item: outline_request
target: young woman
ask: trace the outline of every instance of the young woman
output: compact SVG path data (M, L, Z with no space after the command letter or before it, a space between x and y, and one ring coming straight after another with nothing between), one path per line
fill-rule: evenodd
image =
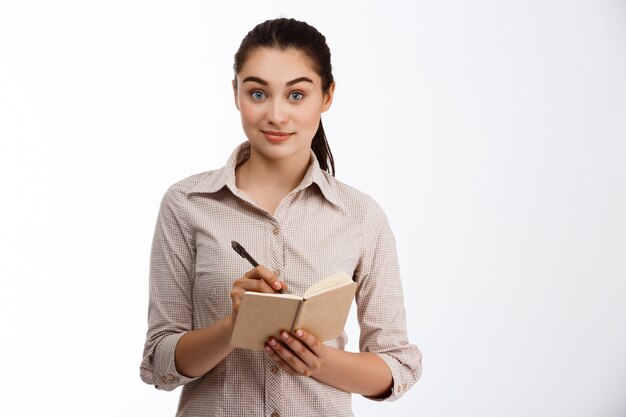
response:
M235 57L234 99L247 140L236 148L224 167L189 177L169 187L161 203L151 253L149 323L140 375L145 382L167 391L183 385L177 415L182 416L351 416L351 392L376 400L393 400L401 397L421 375L421 352L407 340L403 296L393 235L381 207L368 196L334 178L334 163L321 122L321 114L331 107L335 86L331 70L330 53L324 36L305 22L282 18L263 22L246 35ZM358 285L355 297L360 328L359 353L345 352L346 334L324 343L302 329L268 340L264 352L230 347L229 342L243 291L273 293L279 290L300 295L313 283L341 270L351 274ZM252 268L230 248L232 239L242 244L262 266Z

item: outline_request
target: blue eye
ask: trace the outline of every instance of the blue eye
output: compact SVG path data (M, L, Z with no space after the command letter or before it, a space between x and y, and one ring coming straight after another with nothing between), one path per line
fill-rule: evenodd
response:
M300 92L294 92L290 94L293 100L298 101L302 100L304 97L304 95ZM299 98L294 97L295 95L299 96Z
M252 97L256 100L260 100L264 98L265 96L265 94L263 92L259 91L253 91L252 93Z

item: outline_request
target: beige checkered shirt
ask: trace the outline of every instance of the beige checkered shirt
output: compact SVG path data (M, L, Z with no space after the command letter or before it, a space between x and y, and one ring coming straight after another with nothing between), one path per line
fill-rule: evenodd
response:
M143 381L167 392L183 385L177 416L352 416L350 394L311 378L288 375L275 365L267 353L236 348L207 374L196 378L188 378L177 372L173 361L176 343L186 331L208 326L231 313L230 293L233 281L252 267L232 250L230 241L235 240L243 245L259 263L271 269L287 283L289 293L300 294L315 282L339 271L346 271L358 284L356 296L357 315L360 326L359 350L377 354L387 363L393 375L393 388L386 400L394 400L403 395L421 375L421 351L407 340L404 305L394 238L383 211L372 198L342 183L319 168L315 155L311 151L311 163L300 185L283 199L273 215L268 214L236 187L234 168L249 157L249 142L244 142L233 153L224 168L191 176L171 186L165 194L160 207L151 253L148 328L140 372ZM348 339L345 331L341 337L325 342L330 346L343 350Z

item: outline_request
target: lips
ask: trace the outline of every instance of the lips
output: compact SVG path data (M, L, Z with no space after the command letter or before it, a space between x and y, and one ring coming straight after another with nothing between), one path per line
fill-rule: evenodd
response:
M290 138L292 134L292 133L285 132L267 131L262 131L264 134L267 140L273 143L278 143L283 142Z

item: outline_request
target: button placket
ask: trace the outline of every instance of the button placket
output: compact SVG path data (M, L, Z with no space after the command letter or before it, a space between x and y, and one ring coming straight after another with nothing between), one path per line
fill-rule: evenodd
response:
M265 416L279 416L283 409L283 374L273 360L266 354L264 357L265 379ZM279 226L276 222L272 221L267 230L266 241L266 248L267 262L266 267L273 271L277 277L281 275L280 271L284 270L284 242L283 235Z
M269 228L269 232L266 237L266 242L267 266L278 278L284 269L284 238L280 228L274 221Z
M283 401L282 376L274 362L268 355L264 355L265 381L265 415L271 415L271 413L276 413L282 411Z

